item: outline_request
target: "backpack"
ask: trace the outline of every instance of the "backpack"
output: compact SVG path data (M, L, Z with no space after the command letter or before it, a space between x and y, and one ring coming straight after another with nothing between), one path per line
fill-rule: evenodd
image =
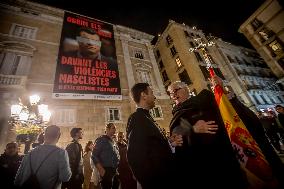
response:
M31 172L30 176L27 179L21 186L20 188L23 189L40 189L40 184L38 180L36 175L41 166L48 157L56 150L58 149L55 149L51 151L44 159L40 164L38 168L37 168L35 172L33 172L31 164L31 154L33 153L30 153L29 161Z

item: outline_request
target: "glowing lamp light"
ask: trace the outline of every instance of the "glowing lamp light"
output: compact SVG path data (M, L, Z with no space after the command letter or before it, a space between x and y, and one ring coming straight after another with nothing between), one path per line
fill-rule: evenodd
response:
M19 115L19 120L22 121L27 121L29 117L29 113L27 112L21 112Z
M38 105L38 111L40 115L43 115L47 110L48 112L48 105L43 104L39 104L41 105Z
M33 95L29 97L29 98L31 105L35 105L36 104L40 101L40 97L37 95Z
M11 116L18 116L20 114L22 110L22 106L20 105L12 105L11 108Z

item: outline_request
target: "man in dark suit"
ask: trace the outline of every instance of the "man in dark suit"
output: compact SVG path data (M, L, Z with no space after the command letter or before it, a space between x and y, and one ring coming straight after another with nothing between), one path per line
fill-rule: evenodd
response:
M168 89L171 97L174 101L176 105L173 109L173 118L170 124L170 130L171 134L176 133L183 135L183 145L180 147L176 147L175 158L177 163L178 175L181 180L180 184L183 188L187 187L196 188L224 188L239 189L246 188L246 181L242 171L232 148L228 137L217 105L213 93L208 90L203 90L196 96L190 97L187 85L182 82L178 81L171 84Z
M155 105L155 97L151 88L150 88L148 83L137 83L132 87L131 92L132 97L137 106L136 112L135 112L129 117L127 125L128 149L127 154L129 164L136 178L141 185L143 189L171 188L171 181L174 174L173 171L172 146L181 145L182 141L180 134L171 138L171 144L168 139L162 132L151 116L149 112Z

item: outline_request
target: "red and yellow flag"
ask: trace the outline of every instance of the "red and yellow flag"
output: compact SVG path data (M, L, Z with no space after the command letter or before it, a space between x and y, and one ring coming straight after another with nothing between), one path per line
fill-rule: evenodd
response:
M271 167L270 166L258 145L252 136L247 129L245 125L236 112L231 103L227 97L224 93L223 88L217 84L214 89L214 95L220 110L225 127L233 148L236 152L237 158L242 168L245 172L250 186L249 188L277 188L278 184L277 180L273 176ZM209 69L212 78L215 74L212 68Z

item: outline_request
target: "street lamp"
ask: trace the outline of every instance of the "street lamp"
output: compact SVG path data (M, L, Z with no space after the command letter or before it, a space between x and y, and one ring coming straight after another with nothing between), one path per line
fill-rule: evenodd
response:
M18 104L11 105L11 118L9 122L12 125L16 132L17 136L17 141L20 142L24 142L25 144L25 153L29 150L30 144L35 141L38 134L42 132L46 125L49 121L51 116L51 112L48 109L48 105L40 103L40 97L37 95L33 95L29 97L29 103L25 106L21 99L20 98Z

